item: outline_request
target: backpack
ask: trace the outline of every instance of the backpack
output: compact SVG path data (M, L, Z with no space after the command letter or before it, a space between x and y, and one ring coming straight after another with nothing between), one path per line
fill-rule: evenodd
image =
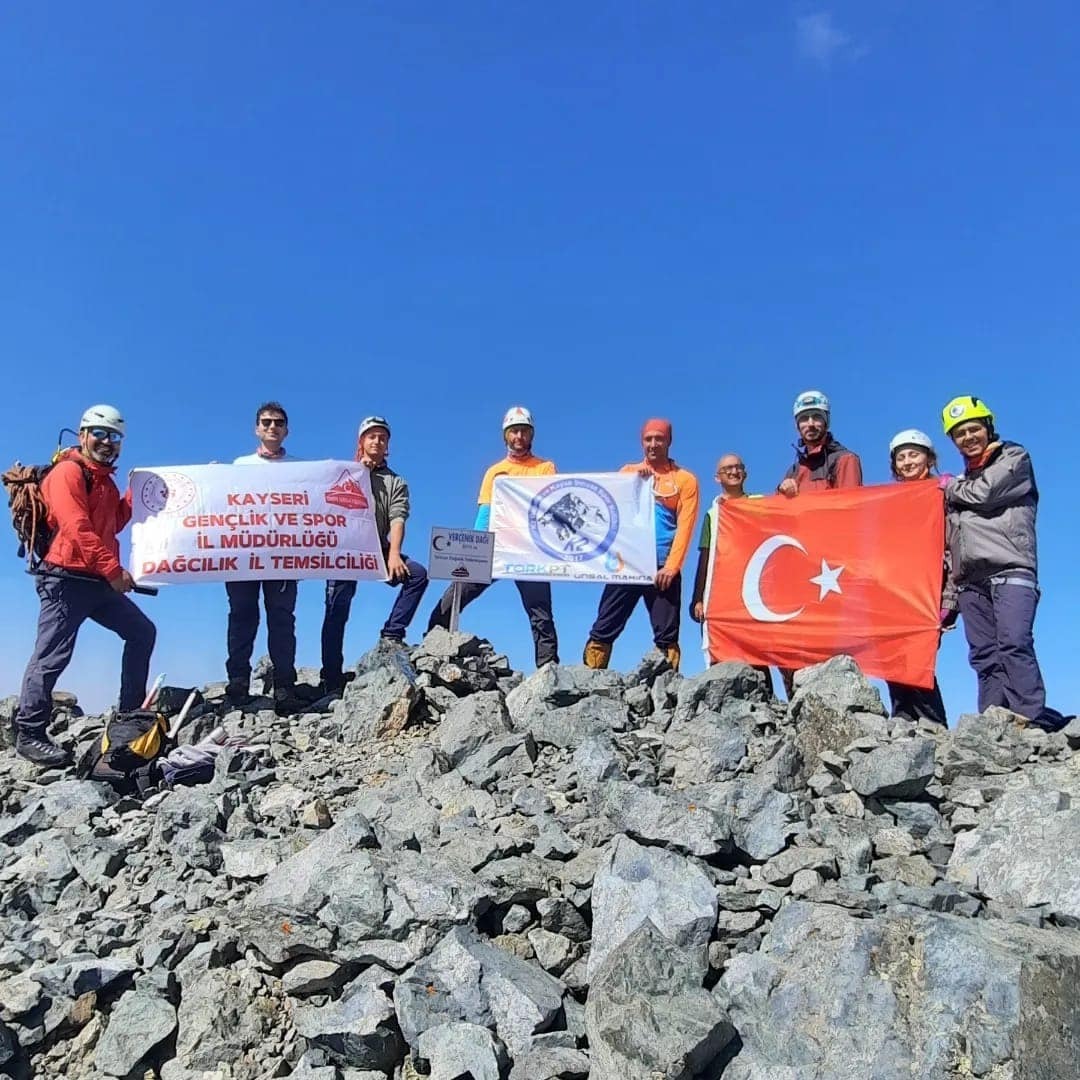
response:
M41 492L41 482L58 462L63 452L59 445L51 462L46 465L23 465L18 461L0 477L8 495L8 504L14 530L19 540L18 556L28 560L28 570L35 572L46 554L55 534L48 524L48 509ZM84 478L88 496L93 484L92 474L86 466L79 462Z
M146 794L161 780L161 773L159 760L169 747L167 717L161 712L140 709L118 714L107 721L104 733L84 752L75 771L80 778L106 782L122 794Z

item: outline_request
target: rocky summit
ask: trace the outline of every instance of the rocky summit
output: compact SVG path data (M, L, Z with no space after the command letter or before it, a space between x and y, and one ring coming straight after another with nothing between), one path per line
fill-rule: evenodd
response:
M775 701L754 669L730 662L685 679L655 654L630 674L551 665L524 679L478 637L435 630L416 649L368 653L340 699L315 702L305 714L278 718L268 697L231 712L218 685L179 732L180 743L196 743L219 724L247 745L222 749L211 782L132 798L64 773L42 773L0 749L0 1071L19 1077L377 1080L381 1077L492 1080L810 1080L1067 1079L1080 1075L1080 755L1080 727L1048 736L1005 710L963 717L952 732L888 718L876 691L846 657L799 672L791 704ZM77 754L101 732L103 718L83 716L70 698L59 701L52 735ZM14 706L3 703L3 738Z

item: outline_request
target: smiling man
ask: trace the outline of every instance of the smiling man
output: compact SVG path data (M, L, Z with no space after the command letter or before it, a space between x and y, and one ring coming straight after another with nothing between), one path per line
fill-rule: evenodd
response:
M535 427L532 412L523 406L513 406L503 415L502 428L505 456L486 470L480 487L474 530L489 530L494 481L501 476L528 476L555 475L556 463L533 454ZM557 635L553 615L550 583L545 581L514 580L529 621L533 639L536 668L550 662L559 663ZM444 594L430 616L428 631L438 626L449 628L452 610L453 586ZM460 589L460 606L461 610L487 590L491 585L466 581Z
M689 550L698 509L699 491L697 479L668 456L672 440L672 424L665 419L649 419L643 425L641 436L644 460L623 466L621 471L651 477L653 481L658 572L652 585L606 585L602 593L597 615L584 650L583 663L592 668L607 668L614 642L623 631L638 601L644 600L652 627L654 643L675 670L679 669L681 657L679 643L682 566Z
M958 602L969 647L969 661L977 676L979 712L994 704L1006 707L1030 720L1046 724L1045 687L1034 649L1033 625L1039 597L1036 522L1039 495L1030 457L1024 446L998 438L994 415L984 401L971 395L951 400L943 409L943 429L963 457L965 470L946 485L947 531L953 579L959 589Z
M862 471L859 457L836 440L830 431L831 411L829 400L825 394L816 390L808 390L798 395L793 406L793 414L799 437L795 460L776 490L790 499L801 492L856 487L862 485Z
M65 451L43 480L40 492L48 510L48 524L53 536L35 584L41 601L35 649L25 672L15 723L18 755L45 768L66 764L68 755L48 739L47 728L52 709L52 690L71 660L79 628L88 618L124 639L119 707L124 712L139 708L145 696L148 671L156 636L154 624L125 594L135 586L131 574L120 565L118 535L131 518L130 492L121 497L113 477L127 427L121 413L111 405L95 405L85 411L79 424L79 446Z

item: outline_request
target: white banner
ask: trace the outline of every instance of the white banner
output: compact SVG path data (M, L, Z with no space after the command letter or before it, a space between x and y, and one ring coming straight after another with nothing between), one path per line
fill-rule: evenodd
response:
M524 580L577 581L652 584L657 571L653 488L651 480L632 473L594 473L528 477L499 477L494 482L491 512L491 529L495 534L494 577Z
M354 462L323 460L260 465L195 465L136 469L131 473L132 517L131 573L137 582L170 584L270 579L367 579L385 581L387 576L376 525L368 469Z

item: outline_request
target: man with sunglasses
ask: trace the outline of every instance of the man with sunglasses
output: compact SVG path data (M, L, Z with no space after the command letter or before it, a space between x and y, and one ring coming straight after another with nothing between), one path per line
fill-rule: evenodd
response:
M229 605L227 640L228 655L226 666L228 681L226 695L231 705L242 707L250 703L251 660L260 619L259 600L261 591L267 619L267 645L273 670L274 707L279 716L302 712L307 702L297 696L295 664L296 645L295 630L295 609L298 583L294 580L257 580L226 582ZM235 459L233 464L264 466L294 460L285 450L284 443L288 433L288 418L284 407L275 400L261 404L256 413L255 434L259 444L255 452Z
M583 662L591 668L606 668L610 661L613 644L625 627L639 599L644 600L650 618L655 646L665 654L672 668L678 670L681 658L679 643L681 593L681 569L691 543L698 509L699 491L697 479L669 457L669 450L672 440L672 424L663 418L646 420L641 432L644 460L623 466L621 471L652 477L654 492L658 572L652 585L605 585L597 614L584 650Z
M152 622L125 594L135 586L131 574L120 565L117 535L132 517L130 491L122 497L113 479L127 425L117 408L102 404L87 408L78 427L79 446L63 452L40 484L52 538L35 584L41 601L35 647L24 676L15 722L17 755L46 768L68 764L68 754L50 741L46 730L52 714L52 692L60 675L70 663L79 629L88 618L114 632L124 640L119 707L122 712L138 709L145 697L148 671L157 633Z

